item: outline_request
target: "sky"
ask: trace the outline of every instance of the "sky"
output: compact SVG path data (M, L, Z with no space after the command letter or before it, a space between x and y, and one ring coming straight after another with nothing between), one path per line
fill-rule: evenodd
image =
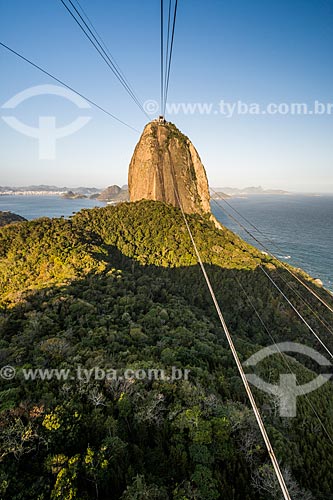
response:
M333 151L332 144L333 110L333 83L332 49L333 45L333 0L249 0L219 1L179 0L168 99L169 112L165 116L191 139L198 151L206 169L210 185L240 187L257 185L300 192L333 192ZM104 186L127 183L128 166L136 144L148 119L136 105L86 38L59 0L10 0L0 0L0 41L31 60L137 130L135 131L114 120L110 116L80 100L73 102L73 94L59 95L58 84L0 46L0 185L51 184L61 186ZM160 0L155 0L79 0L81 4L142 102L160 101ZM321 114L283 114L295 103L305 103L311 112L316 101ZM47 125L59 129L52 134L66 135L55 139L50 146L43 134ZM62 127L77 123L77 118L88 123L69 135ZM8 101L22 91L26 91L21 103L8 105ZM271 114L266 110L269 103L282 112ZM33 131L23 130L17 123L33 127ZM254 114L244 113L251 103ZM16 126L7 122L16 117ZM205 112L198 105L207 107ZM158 115L157 109L151 119Z

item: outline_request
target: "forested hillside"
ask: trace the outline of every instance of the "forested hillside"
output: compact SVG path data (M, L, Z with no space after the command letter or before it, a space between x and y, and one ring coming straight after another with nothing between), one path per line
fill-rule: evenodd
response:
M43 219L5 227L0 230L0 365L16 368L16 377L0 381L0 498L4 500L86 500L90 499L207 500L272 500L281 498L266 451L202 276L180 210L158 202L144 201L79 212L70 219ZM258 267L263 266L284 290L327 345L333 347L332 336L306 305L286 287L285 280L331 325L332 319L326 309L297 283L278 263L242 241L227 229L218 230L207 216L191 215L188 220L242 361L265 346L284 340L305 344L328 356L320 345ZM297 418L280 418L274 399L254 389L270 436L294 500L333 500L333 472L331 461L333 446L333 385L329 382L306 397L297 398ZM28 369L62 369L74 374L78 369L163 369L170 375L172 367L189 370L188 380L104 379L70 377L66 380L26 380L23 375ZM300 384L313 379L318 367L307 358L294 358L276 355L259 364L262 377L271 383L278 382L280 373L286 373L286 359ZM331 296L308 281L309 285L332 304Z

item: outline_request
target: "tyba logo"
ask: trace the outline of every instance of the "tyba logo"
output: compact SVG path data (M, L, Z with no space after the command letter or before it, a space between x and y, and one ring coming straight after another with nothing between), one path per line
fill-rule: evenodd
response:
M38 127L32 127L20 121L15 116L2 116L2 119L11 127L17 131L27 136L37 139L39 146L39 159L46 159L51 160L56 158L56 140L73 134L86 125L91 119L91 117L85 116L79 116L72 122L65 126L56 128L56 116L39 116L38 123ZM73 92L63 87L54 85L39 85L27 89L17 94L7 101L2 107L2 109L14 109L20 104L33 97L47 95L59 96L73 103L80 109L89 109L90 106L86 100Z

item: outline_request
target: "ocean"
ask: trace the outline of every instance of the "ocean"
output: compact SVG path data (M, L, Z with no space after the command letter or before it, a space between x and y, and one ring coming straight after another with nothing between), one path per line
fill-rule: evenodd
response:
M272 253L281 260L296 267L302 268L312 276L321 280L326 288L333 291L333 196L325 195L316 196L304 195L253 195L243 198L231 198L227 199L228 204L240 213L265 235L266 239L246 223L222 200L217 200L222 209L212 202L212 211L218 220L249 243L263 250L252 238L231 219L226 215L225 210L239 220Z
M250 227L242 220L241 222L276 256L292 265L302 268L312 276L321 280L326 288L333 291L333 196L281 195L251 195L251 196L227 199L228 203L242 214L253 224L264 233L267 239ZM9 210L24 217L29 220L41 217L68 217L83 208L104 207L105 203L88 199L68 200L55 196L0 196L0 210ZM222 209L212 202L212 211L219 221L247 241L261 249L248 234L226 215ZM232 215L239 218L225 202L218 200L219 204Z
M105 203L97 200L83 199L64 199L56 195L45 196L7 195L5 196L0 196L0 211L10 211L30 220L42 217L68 217L84 208L92 208L105 206Z

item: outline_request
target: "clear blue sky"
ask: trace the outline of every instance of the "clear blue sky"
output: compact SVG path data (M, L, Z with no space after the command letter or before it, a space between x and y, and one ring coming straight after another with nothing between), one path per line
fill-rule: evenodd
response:
M253 102L265 105L270 102L305 102L311 106L314 101L333 102L333 0L248 0L220 1L179 0L179 4L169 96L169 102L205 102L218 104L219 100ZM237 116L227 118L217 113L186 115L168 116L193 141L205 165L211 186L243 186L260 184L267 188L282 188L291 190L333 192L333 162L332 139L333 116ZM0 3L0 32L2 41L54 74L122 119L141 131L147 120L121 86L58 0L12 0ZM0 119L0 185L52 184L74 186L83 185L104 187L109 184L126 184L128 165L139 134L124 127L94 108L83 111L92 117L91 121L77 133L58 140L55 160L38 160L38 141L18 133ZM120 66L142 100L159 99L159 0L80 0L81 4L106 42ZM30 87L54 82L0 47L0 67L1 75L0 106L17 93ZM73 104L57 96L41 96L29 99L14 110L0 110L2 116L14 115L26 124L37 126L39 116L56 116L58 126L66 125L78 116L78 111Z

